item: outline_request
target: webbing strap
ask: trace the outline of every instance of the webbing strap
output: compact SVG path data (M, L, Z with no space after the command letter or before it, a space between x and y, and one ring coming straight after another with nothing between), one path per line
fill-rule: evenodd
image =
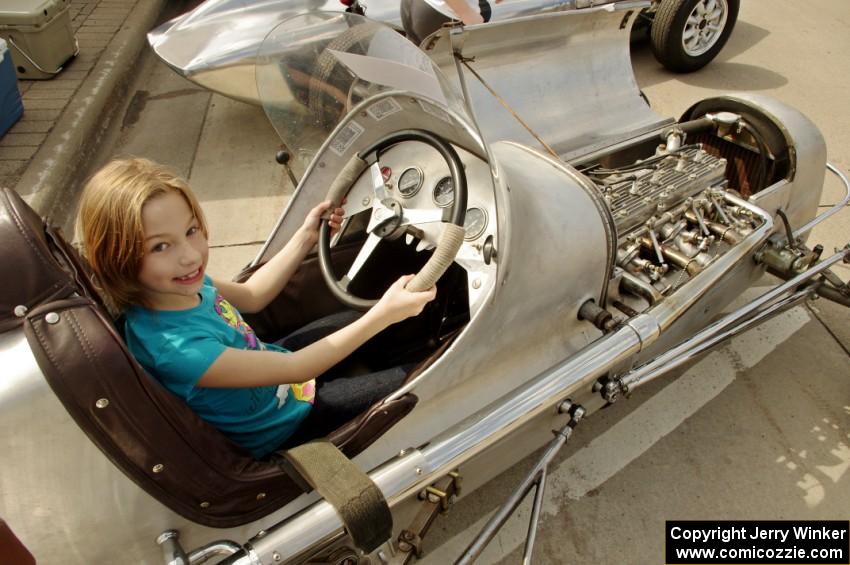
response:
M371 479L344 455L338 448L328 441L312 441L283 452L284 457L304 479L336 509L355 545L368 554L389 539L392 534L392 515L388 505L380 490Z

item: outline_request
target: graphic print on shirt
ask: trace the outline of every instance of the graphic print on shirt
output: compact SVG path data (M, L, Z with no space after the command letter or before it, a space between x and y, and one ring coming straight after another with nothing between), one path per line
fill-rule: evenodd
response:
M217 314L231 327L241 334L245 340L247 348L253 350L266 350L262 343L257 338L253 330L242 318L238 311L226 300L220 295L216 295L214 307Z
M297 383L289 385L296 400L297 400L314 404L315 400L315 380L310 380L303 383Z
M265 346L256 336L253 330L242 318L239 312L225 299L220 295L216 295L214 308L219 317L243 336L248 349L255 350L266 350ZM306 382L287 385L280 385L277 389L276 395L278 399L278 410L282 407L289 397L290 389L295 400L314 404L315 400L315 379Z

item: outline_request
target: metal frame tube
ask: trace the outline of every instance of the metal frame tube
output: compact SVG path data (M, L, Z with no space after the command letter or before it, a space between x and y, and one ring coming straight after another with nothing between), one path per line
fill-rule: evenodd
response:
M231 556L241 551L242 547L235 542L228 540L218 540L191 551L188 555L188 561L189 565L199 565L216 556Z
M455 561L455 565L465 565L473 563L525 498L532 488L536 488L534 499L524 551L523 563L529 563L535 539L535 535L542 505L548 466L554 457L568 440L574 423L570 421L562 428L550 442L543 456L507 500L490 519L460 557Z
M672 370L684 364L692 359L731 338L759 324L769 318L793 306L814 294L814 287L798 292L775 303L761 312L742 322L738 325L693 346L693 348L682 352L677 356L669 360L661 366L655 366L650 370L643 371L643 366L632 371L621 381L621 385L627 394L632 392L639 387Z

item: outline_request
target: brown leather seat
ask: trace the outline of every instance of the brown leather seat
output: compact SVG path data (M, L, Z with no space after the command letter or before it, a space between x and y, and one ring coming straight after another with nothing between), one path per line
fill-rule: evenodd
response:
M58 233L49 228L17 194L4 188L0 202L0 262L15 266L16 278L6 277L0 288L0 333L23 328L30 346L49 385L75 421L108 458L146 492L176 512L196 522L215 527L231 527L256 520L294 499L302 491L275 460L259 461L195 415L180 399L176 398L146 374L129 353L89 280L84 262ZM408 395L393 402L375 406L328 437L350 458L367 447L382 433L409 412L416 403L416 397Z
M0 518L0 557L0 562L18 565L36 565L36 561L32 555L17 537L2 518Z

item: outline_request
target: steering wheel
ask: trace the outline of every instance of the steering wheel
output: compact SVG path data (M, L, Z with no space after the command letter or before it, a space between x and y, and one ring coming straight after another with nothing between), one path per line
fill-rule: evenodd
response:
M464 222L467 204L467 182L463 165L457 153L451 145L433 134L420 130L403 130L385 136L352 157L332 183L327 196L333 207L339 206L363 171L370 166L372 179L371 214L366 230L368 236L347 273L340 279L336 278L331 261L329 219L322 219L319 230L318 254L321 271L327 285L337 299L353 309L366 310L378 302L356 296L348 290L350 284L382 239L395 239L405 233L411 225L435 222L444 222L443 230L433 254L406 287L413 292L423 291L432 287L452 263L464 240ZM434 148L443 158L449 169L453 185L454 201L448 208L405 209L401 202L387 193L378 159L382 151L400 142L409 140L422 142ZM374 152L375 162L368 166L365 158Z

